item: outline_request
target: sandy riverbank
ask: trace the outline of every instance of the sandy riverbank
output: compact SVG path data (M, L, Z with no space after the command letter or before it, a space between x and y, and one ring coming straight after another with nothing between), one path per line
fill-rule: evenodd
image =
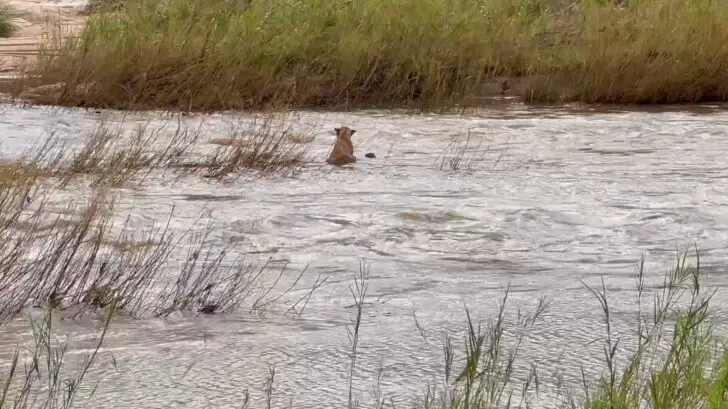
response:
M0 72L6 73L16 71L28 57L36 55L39 44L53 26L59 24L64 27L64 31L69 30L73 32L83 27L84 21L83 11L88 3L82 0L8 0L7 2L17 14L15 21L19 28L18 33L11 38L0 39Z

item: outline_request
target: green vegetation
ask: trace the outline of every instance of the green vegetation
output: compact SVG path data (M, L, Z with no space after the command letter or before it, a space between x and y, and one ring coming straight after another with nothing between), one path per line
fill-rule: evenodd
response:
M85 13L89 14L93 13L111 11L118 11L123 9L123 0L89 0L85 9Z
M13 11L11 7L1 2L0 3L0 38L7 38L12 36L16 33L18 28L13 21Z
M61 91L50 96L36 95L27 98L37 103L139 109L157 108L202 110L323 107L332 109L375 106L406 106L430 108L483 103L482 96L513 92L530 101L581 101L591 103L673 103L728 99L728 3L714 0L464 0L374 0L352 1L326 0L171 0L162 2L127 0L101 3L111 5L98 8L81 35L66 42L58 36L47 44L37 63L22 78L22 87L61 83Z

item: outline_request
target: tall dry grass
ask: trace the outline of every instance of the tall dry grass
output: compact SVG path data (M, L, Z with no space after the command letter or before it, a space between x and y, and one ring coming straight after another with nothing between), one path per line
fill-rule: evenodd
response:
M195 175L208 179L229 179L245 175L252 177L271 176L286 176L294 174L308 161L308 143L299 143L293 136L294 134L284 115L259 115L247 120L242 119L235 121L221 131L220 138L211 138L203 128L204 121L193 127L179 116L156 127L149 121L137 125L131 129L123 121L117 125L112 125L101 118L95 127L81 135L78 145L70 146L62 142L54 132L36 150L17 160L0 161L0 186L20 183L26 179L33 181L42 178L56 182L59 187L66 188L71 182L83 177L90 178L94 184L111 187L134 184L141 185L153 174L164 179L171 173L176 177Z
M250 0L236 3L225 0L172 0L164 2L126 0L120 7L92 15L80 36L66 40L57 35L46 44L37 62L22 75L19 88L56 84L24 96L37 103L134 109L163 108L186 110L262 109L268 107L317 107L340 108L389 105L431 107L478 103L480 96L512 91L531 101L569 101L631 103L663 103L725 100L728 95L728 25L728 3L712 0L633 0L626 2L599 0L374 0L341 2L336 0Z
M152 173L174 172L179 176L198 175L219 178L249 172L269 174L292 171L301 157L288 155L304 146L284 141L285 131L278 131L268 119L232 129L231 133L247 132L257 145L229 148L231 152L218 150L213 153L192 149L199 146L200 130L189 129L181 120L171 132L163 134L156 129L140 126L123 135L102 122L75 146L64 145L54 134L20 158L5 162L0 169L0 325L28 307L45 306L75 315L105 307L114 299L117 309L133 316L166 316L177 311L196 311L200 313L230 312L243 306L253 311L262 310L300 283L300 275L291 288L281 288L281 276L289 273L285 267L275 269L266 262L257 262L210 240L211 226L192 225L187 231L173 231L168 227L173 214L146 226L130 228L128 217L116 211L116 187L144 181ZM66 207L58 207L57 195L70 189L78 194ZM300 315L309 294L286 311ZM92 186L92 193L85 198L81 186ZM317 279L311 291L324 283Z
M57 339L54 322L57 311L51 308L44 309L40 317L29 317L33 337L32 342L27 348L15 347L6 374L0 377L2 388L0 392L0 408L10 407L20 409L38 408L51 409L69 409L76 406L77 396L89 371L96 363L99 351L104 343L116 306L112 303L105 309L103 323L97 342L91 347L91 353L85 355L73 374L69 373L66 355L68 343Z
M136 317L163 317L179 311L189 311L207 314L231 312L242 306L253 311L263 310L275 298L295 288L281 288L280 275L291 274L284 267L276 272L267 264L251 260L209 240L212 225L199 231L193 225L189 231L175 232L169 228L169 220L158 222L143 229L132 229L123 215L113 212L114 202L107 189L96 190L85 206L70 206L65 211L51 210L47 196L30 201L17 197L25 193L25 188L0 189L3 217L0 233L0 323L5 323L27 308L46 306L63 311L70 317L104 308L114 301L118 310Z

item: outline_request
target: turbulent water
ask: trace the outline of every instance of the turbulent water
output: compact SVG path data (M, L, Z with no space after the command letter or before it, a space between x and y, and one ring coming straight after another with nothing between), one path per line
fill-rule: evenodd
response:
M296 177L214 183L191 176L175 182L155 177L138 189L121 189L120 213L131 213L137 222L165 221L174 205L173 229L188 229L203 211L210 211L214 242L250 254L251 259L286 261L289 279L309 265L300 288L265 315L174 316L166 319L120 319L113 323L97 365L84 380L86 391L96 387L95 395L78 400L78 406L98 408L240 407L247 388L257 407L265 407L263 388L271 366L275 368L272 407L310 408L341 407L347 404L350 345L346 328L354 311L350 288L363 260L369 270L368 292L363 315L353 389L362 406L371 406L378 370L381 366L380 394L399 408L422 398L428 384L443 379L442 344L446 329L454 332L456 349L461 349L466 304L476 320L495 316L504 289L510 283L509 317L514 318L517 307L532 308L541 294L553 299L542 319L528 329L517 365L518 377L537 366L541 388L537 401L548 408L561 376L569 383L580 377L580 365L594 378L603 367L600 357L604 327L598 303L581 282L597 286L602 276L609 290L617 332L629 338L635 321L634 266L645 252L650 275L660 277L675 261L676 251L697 242L707 285L723 287L728 225L728 113L715 106L656 112L528 108L516 106L464 115L431 115L374 112L297 114L292 126L303 131L315 130L309 153L314 160ZM0 139L3 157L18 155L54 130L61 139L73 142L103 116L111 125L122 120L121 114L4 106L0 111ZM359 161L349 168L333 169L323 162L333 139L333 128L344 124L358 130L353 139ZM98 330L98 322L63 322L60 331L70 337L72 356L87 354ZM318 274L328 279L325 286L314 293L301 317L282 316L289 303L302 295ZM25 317L4 327L0 339L7 360L11 345L31 338ZM204 117L203 140L218 137L237 117L228 113ZM127 128L151 120L157 125L171 121L153 112L122 118ZM720 318L727 301L720 287L715 300ZM198 124L202 117L192 116L186 120ZM364 158L365 152L375 152L376 159Z

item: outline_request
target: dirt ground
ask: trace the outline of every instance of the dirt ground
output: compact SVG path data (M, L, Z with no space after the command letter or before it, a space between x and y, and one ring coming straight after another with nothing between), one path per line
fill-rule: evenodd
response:
M82 28L85 20L82 13L86 6L86 1L78 0L4 0L16 13L16 22L20 30L11 38L0 38L0 72L6 73L16 71L26 58L35 56L39 44L52 28L59 25L63 28L63 32L75 32Z

